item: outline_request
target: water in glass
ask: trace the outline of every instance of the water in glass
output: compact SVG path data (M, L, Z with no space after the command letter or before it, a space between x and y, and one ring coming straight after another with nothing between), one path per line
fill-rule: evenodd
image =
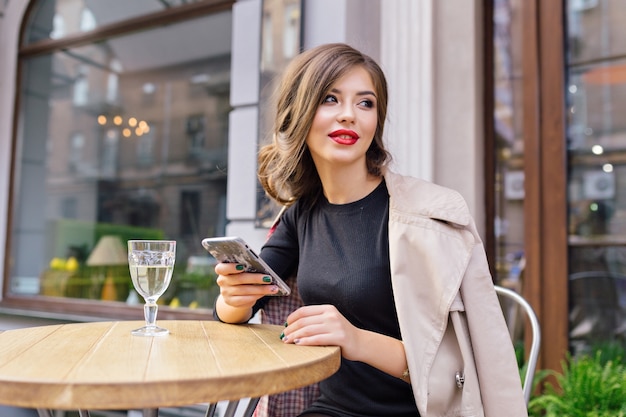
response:
M131 332L136 335L147 336L156 336L167 335L169 331L156 325L156 318L158 309L157 300L167 289L171 280L175 259L175 241L163 241L129 240L128 245L128 256L130 273L135 290L145 299L144 312L146 325Z

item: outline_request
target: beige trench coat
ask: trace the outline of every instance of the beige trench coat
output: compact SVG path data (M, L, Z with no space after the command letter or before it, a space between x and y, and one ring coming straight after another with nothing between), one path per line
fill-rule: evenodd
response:
M384 174L390 196L389 221L390 259L394 295L416 403L422 417L509 417L528 416L513 347L494 288L483 246L464 199L456 192L419 179L402 176L389 171ZM459 312L452 314L456 322L455 326L449 325L452 310ZM456 379L459 375L465 380L459 389ZM459 362L449 357L463 357Z

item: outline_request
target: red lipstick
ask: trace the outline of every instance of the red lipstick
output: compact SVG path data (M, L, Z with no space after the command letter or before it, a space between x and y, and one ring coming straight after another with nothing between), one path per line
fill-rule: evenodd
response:
M351 145L357 142L359 135L355 132L351 130L344 129L340 129L330 133L328 136L334 141L339 144L346 145Z

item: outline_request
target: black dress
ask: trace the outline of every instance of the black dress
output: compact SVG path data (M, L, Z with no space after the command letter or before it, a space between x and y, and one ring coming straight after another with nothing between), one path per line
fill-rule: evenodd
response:
M389 198L384 180L375 190L363 199L349 204L335 205L322 198L311 207L304 198L298 201L284 213L278 226L261 251L260 255L280 276L290 276L296 273L301 297L306 305L332 304L356 327L401 339L393 295L389 265L388 222ZM410 385L365 363L343 359L339 371L320 383L320 397L308 411L341 417L370 416L419 416Z

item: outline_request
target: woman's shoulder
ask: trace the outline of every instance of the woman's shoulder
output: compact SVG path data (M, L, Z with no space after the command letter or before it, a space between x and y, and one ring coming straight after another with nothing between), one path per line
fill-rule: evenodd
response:
M311 200L305 197L301 197L293 202L292 204L287 207L284 207L280 216L280 222L287 224L289 228L297 228L300 223L306 220L306 217L312 208Z
M471 215L465 199L458 191L418 178L400 174L387 170L384 175L390 197L390 208L404 212L455 223L464 226L471 222Z

